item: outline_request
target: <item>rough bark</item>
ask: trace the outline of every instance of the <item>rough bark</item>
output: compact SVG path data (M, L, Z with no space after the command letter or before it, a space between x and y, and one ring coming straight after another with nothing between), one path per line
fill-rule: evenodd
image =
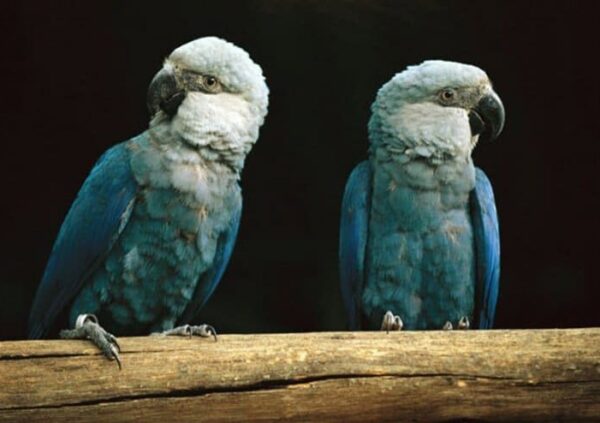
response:
M284 418L291 421L444 421L456 419L473 419L487 421L595 421L600 419L600 328L563 330L463 331L402 332L398 333L356 332L257 335L222 335L218 340L151 337L121 338L123 370L104 358L87 341L21 341L0 343L0 421L170 421L266 421Z

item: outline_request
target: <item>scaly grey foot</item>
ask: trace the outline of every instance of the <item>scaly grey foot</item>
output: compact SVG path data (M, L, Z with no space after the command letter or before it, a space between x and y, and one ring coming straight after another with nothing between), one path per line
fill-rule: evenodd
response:
M115 336L106 331L99 325L97 317L92 314L82 314L77 317L74 329L65 329L60 332L59 337L63 339L88 339L101 350L104 356L111 360L116 360L119 369L123 368L119 357L120 347Z
M445 330L453 330L453 326L451 322L449 321L445 321L447 322L443 325L442 329Z
M398 315L394 315L389 309L385 314L382 321L381 328L382 331L385 330L387 334L390 331L400 331L403 327L403 323L401 319Z
M196 326L186 324L175 328L158 333L154 333L151 335L177 336L186 336L191 338L193 336L208 337L213 336L216 342L217 340L217 335L216 330L212 326L205 324L200 325Z
M470 322L467 316L464 316L460 318L457 328L463 330L469 329L470 327Z

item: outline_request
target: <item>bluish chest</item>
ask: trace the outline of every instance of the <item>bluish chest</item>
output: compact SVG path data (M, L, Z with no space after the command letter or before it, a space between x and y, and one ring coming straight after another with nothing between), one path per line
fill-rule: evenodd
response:
M151 151L141 150L140 155L134 157L132 166L140 186L132 214L124 230L106 258L77 297L71 311L71 318L82 312L97 314L104 326L115 333L137 334L163 330L174 326L193 296L200 276L211 267L216 252L219 235L229 220L235 203L241 201L238 185L219 178L201 164L181 161L173 152L168 156L151 157Z
M455 321L464 316L472 317L474 300L474 250L472 230L468 210L469 180L451 180L447 183L436 178L435 169L425 169L419 164L421 179L410 174L414 169L397 171L383 168L375 170L367 247L366 281L362 299L364 313L373 328L380 324L383 315L388 309L401 316L406 327L412 329L441 328L446 320ZM468 168L464 174L467 179L470 175Z

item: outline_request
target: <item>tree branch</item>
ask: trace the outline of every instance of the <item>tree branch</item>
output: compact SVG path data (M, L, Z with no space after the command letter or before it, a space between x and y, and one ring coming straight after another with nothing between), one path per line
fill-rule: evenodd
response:
M402 332L398 333L354 332L259 335L222 335L219 340L152 337L121 338L123 370L104 358L90 343L83 341L21 341L0 343L0 421L169 421L265 421L282 418L292 421L424 421L462 419L538 421L592 421L600 417L600 328L563 330L463 331Z

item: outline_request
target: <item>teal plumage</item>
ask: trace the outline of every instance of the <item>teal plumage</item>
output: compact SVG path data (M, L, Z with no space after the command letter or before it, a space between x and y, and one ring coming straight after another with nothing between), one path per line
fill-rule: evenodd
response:
M73 248L62 261L69 261L55 273L52 266L47 271L33 307L31 336L44 336L58 312L48 313L45 304L70 303L69 322L73 326L78 315L88 312L97 315L105 328L117 334L137 335L169 329L180 321L189 304L194 302L198 310L213 292L227 263L236 237L241 211L241 192L235 174L215 176L213 186L205 191L199 201L194 192L182 192L158 180L151 174L162 172L173 172L171 167L179 165L176 152L187 147L172 147L170 158L155 151L148 134L144 133L128 142L115 146L103 156L82 188L75 206L67 217L50 261L58 254L64 254L69 245L100 243L103 257L88 268L89 275L62 279L57 276L72 263L79 263L87 249ZM120 230L114 231L109 245L97 237L81 237L103 224L106 212L104 206L114 201L112 188L102 197L103 187L97 180L120 185L115 179L115 169L123 169L121 178L126 186L122 188L126 193L124 212L111 219L119 221ZM76 279L79 286L72 284L64 296L52 295L52 290L60 282ZM84 209L76 206L84 202L89 205ZM149 155L153 158L150 166L146 160ZM187 317L193 317L194 313L187 312ZM77 232L68 229L77 227Z
M492 327L499 282L499 237L496 213L491 185L484 173L473 165L470 153L480 136L497 135L501 131L504 114L501 103L492 91L485 73L475 67L449 62L431 61L399 73L378 92L369 126L371 146L369 160L358 165L352 173L347 184L343 202L340 235L340 267L342 291L350 328L379 328L387 310L399 315L406 329L441 329L448 320L456 324L463 316L483 328ZM452 102L445 98L446 94L453 96Z
M74 326L79 316L96 315L104 328L117 335L137 335L169 330L178 324L189 323L212 294L223 274L233 250L241 216L242 198L239 180L246 156L255 142L267 112L268 90L261 70L242 49L216 37L205 37L176 48L149 86L148 105L152 117L148 130L138 136L113 147L102 156L84 183L61 228L33 304L30 316L30 338L40 338L67 324ZM113 338L101 333L100 346L108 357L117 357ZM59 321L66 314L68 322Z

